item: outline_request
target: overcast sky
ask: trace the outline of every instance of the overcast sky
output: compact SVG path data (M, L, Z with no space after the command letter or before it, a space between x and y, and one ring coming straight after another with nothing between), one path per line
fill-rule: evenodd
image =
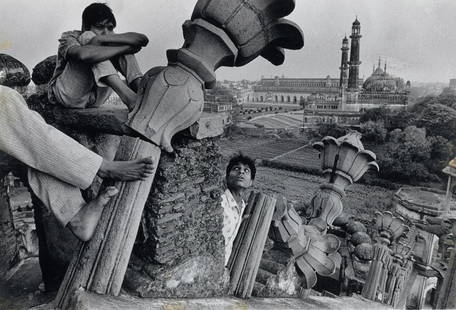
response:
M381 56L382 62L387 61L389 72L406 80L427 82L434 81L448 83L450 78L456 78L456 0L297 0L295 10L288 18L297 23L303 30L305 39L304 49L297 51L287 51L285 63L281 66L276 67L259 58L243 68L222 68L217 71L218 79L228 79L239 80L244 78L252 80L277 75L291 77L337 77L340 64L340 50L342 38L351 33L351 25L357 15L361 25L361 59L360 76L366 78L371 74L373 65ZM39 61L57 52L58 39L62 31L80 29L82 10L93 1L59 0L0 0L0 53L7 53L19 59L31 70ZM196 0L107 0L117 19L117 32L135 31L145 33L150 39L149 45L142 50L138 57L141 67L145 71L153 67L166 64L165 50L180 47L183 42L181 24L190 17Z

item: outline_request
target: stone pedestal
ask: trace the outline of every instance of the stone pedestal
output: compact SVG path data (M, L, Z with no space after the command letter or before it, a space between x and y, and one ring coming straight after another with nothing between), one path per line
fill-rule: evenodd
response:
M169 155L162 156L152 190L147 201L134 251L134 257L130 262L125 281L125 287L134 293L144 297L198 297L219 296L223 294L227 279L224 276L224 242L222 233L223 217L223 210L220 203L223 176L220 169L222 165L217 138L196 141L178 134L173 145L178 155L176 157Z

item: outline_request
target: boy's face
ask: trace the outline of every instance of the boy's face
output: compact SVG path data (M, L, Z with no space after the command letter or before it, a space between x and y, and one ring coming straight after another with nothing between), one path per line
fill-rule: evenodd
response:
M91 26L89 30L93 32L98 36L99 35L111 34L114 30L114 26L112 22L111 22L106 19L106 20L99 22L95 23L97 24Z
M226 177L227 185L229 189L235 188L240 189L246 189L252 185L252 180L251 171L248 165L245 165L241 163L236 163L232 168Z

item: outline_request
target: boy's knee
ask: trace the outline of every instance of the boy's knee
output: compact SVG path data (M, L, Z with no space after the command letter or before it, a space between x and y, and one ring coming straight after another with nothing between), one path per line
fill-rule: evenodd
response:
M94 32L90 31L84 31L79 37L79 41L81 45L86 45L97 35Z
M15 90L11 88L4 86L0 86L1 87L0 91L2 92L0 93L1 99L1 106L2 112L6 112L10 110L14 110L27 106L23 97Z

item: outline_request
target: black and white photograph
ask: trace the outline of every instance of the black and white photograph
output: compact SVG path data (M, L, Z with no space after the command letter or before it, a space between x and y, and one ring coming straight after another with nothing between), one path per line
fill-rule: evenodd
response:
M0 0L0 310L241 309L456 309L456 47L456 0L106 0L98 3L93 0Z

